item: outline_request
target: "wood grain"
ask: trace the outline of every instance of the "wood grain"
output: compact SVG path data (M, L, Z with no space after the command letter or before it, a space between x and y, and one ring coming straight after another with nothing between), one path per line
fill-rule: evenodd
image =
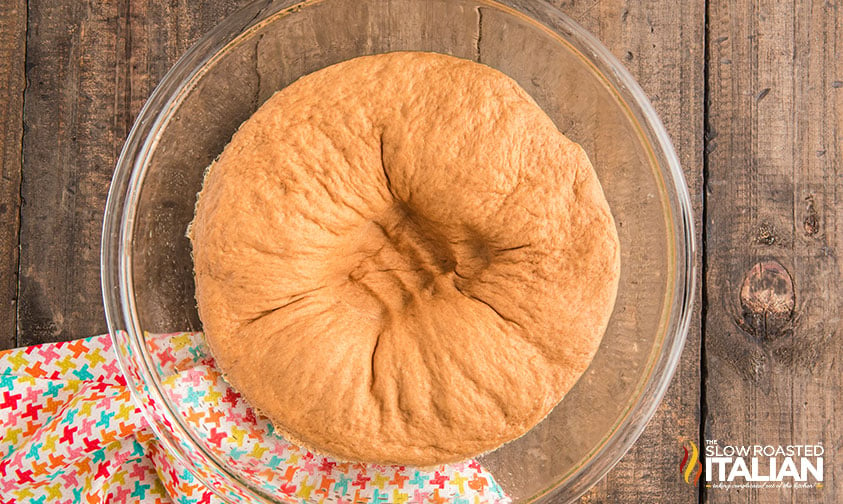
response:
M702 163L704 30L705 6L702 0L684 2L605 0L586 2L571 1L554 2L563 11L597 36L631 72L650 99L664 123L678 153L692 194L699 242L701 207ZM635 445L614 469L582 498L582 503L633 502L660 502L681 503L698 501L697 488L682 481L679 471L683 442L692 441L699 443L700 352L699 291L691 329L681 361L668 392L654 417Z
M25 66L26 0L1 0L0 5L0 141L2 145L0 152L0 349L10 348L16 345L17 318L16 314L17 294L18 247L20 187L22 157L21 142L23 130L23 95L25 84Z
M701 195L706 196L705 327L704 375L700 374L700 310L698 306L679 369L661 407L638 442L616 468L584 497L582 502L843 502L843 485L834 469L841 467L841 357L841 242L843 94L843 6L840 1L709 0L707 38L705 1L553 0L554 4L598 36L631 71L651 99L675 143L690 185L697 219L702 215ZM247 0L206 2L113 0L108 2L24 0L3 0L0 12L0 138L3 143L0 185L0 349L13 345L16 323L20 345L74 338L105 331L99 283L99 234L105 197L115 160L137 112L165 72L198 37ZM697 490L680 479L678 471L682 443L701 436L724 443L823 443L827 447L825 488L788 492ZM702 390L705 394L705 433L698 432ZM707 53L709 101L704 108L704 62ZM703 187L703 138L708 176ZM20 280L17 284L18 242L20 246Z
M133 119L157 81L192 42L237 5L215 2L193 5L158 2L58 3L64 7L50 7L42 0L32 0L30 87L27 93L27 160L23 193L28 197L23 217L21 345L72 338L105 330L101 307L97 263L98 235L102 208L113 164ZM563 10L601 38L636 77L653 102L672 135L694 194L700 194L702 121L703 1L685 2L603 0L591 2L556 2ZM606 479L585 497L584 502L690 502L697 498L694 488L681 483L677 469L682 441L698 438L699 352L699 327L694 326L680 368L661 408L635 447Z
M710 6L709 89L707 204L707 270L705 359L707 420L705 435L721 444L825 444L825 487L807 490L706 490L706 502L800 503L805 502L837 503L843 501L843 484L837 472L841 466L841 362L843 347L839 344L841 295L839 254L843 249L840 208L843 203L843 178L841 174L841 132L843 125L843 65L839 56L843 47L843 20L840 2L713 1Z
M99 280L99 249L102 212L115 161L135 116L159 79L192 43L245 1L204 3L190 2L92 1L53 2L31 0L27 54L29 86L26 91L23 180L22 186L19 327L19 345L76 338L106 331Z

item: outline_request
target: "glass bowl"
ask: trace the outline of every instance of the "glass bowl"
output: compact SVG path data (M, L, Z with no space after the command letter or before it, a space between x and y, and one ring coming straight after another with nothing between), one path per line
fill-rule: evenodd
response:
M270 95L307 73L356 56L399 50L433 51L476 60L506 73L526 89L566 135L583 146L592 160L616 220L621 244L622 269L616 306L600 349L585 375L548 417L525 436L479 459L515 502L566 502L576 499L607 472L637 439L660 402L677 364L687 331L692 306L694 245L690 201L677 156L664 129L647 98L622 65L596 39L556 9L538 0L270 0L252 3L225 20L188 51L163 79L137 118L117 164L105 212L102 247L102 279L106 314L121 364L135 398L164 447L202 481L230 502L273 502L259 486L215 457L183 420L179 405L162 393L161 379L146 340L152 333L202 330L195 306L190 244L185 236L206 166L220 153L235 131Z

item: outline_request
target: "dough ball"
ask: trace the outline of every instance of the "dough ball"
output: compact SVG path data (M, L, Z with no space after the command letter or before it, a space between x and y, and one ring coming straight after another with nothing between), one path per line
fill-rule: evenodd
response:
M599 345L613 307L619 274L619 246L614 222L592 166L582 148L565 137L522 88L504 74L480 64L440 54L403 52L355 58L307 75L274 95L243 125L207 173L191 228L198 307L209 346L227 379L288 438L314 450L346 460L426 466L465 459L494 449L524 434L547 415L584 373Z

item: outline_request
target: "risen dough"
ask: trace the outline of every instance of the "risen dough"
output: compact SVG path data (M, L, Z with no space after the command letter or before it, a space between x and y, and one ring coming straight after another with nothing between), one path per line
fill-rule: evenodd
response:
M392 53L350 60L310 74L275 94L243 125L207 173L191 229L198 305L208 343L227 379L286 436L314 449L347 460L428 466L472 457L520 436L546 416L584 372L599 345L614 303L619 271L619 245L613 220L595 174L583 150L563 136L523 89L502 73L474 62L431 53Z

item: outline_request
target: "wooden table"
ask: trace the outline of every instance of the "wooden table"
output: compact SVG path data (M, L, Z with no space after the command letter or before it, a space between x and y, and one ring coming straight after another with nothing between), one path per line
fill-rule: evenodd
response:
M837 254L843 253L843 7L842 1L708 0L554 0L555 4L599 37L634 74L663 119L679 153L693 198L700 248L697 259L701 274L693 323L679 369L661 407L635 446L610 474L583 498L583 502L818 502L843 503L843 439L841 269ZM0 7L0 168L0 348L76 338L106 332L99 282L99 248L102 211L116 157L138 111L163 74L196 39L246 1L2 0ZM678 474L682 443L710 439L726 444L781 444L822 442L826 448L824 489L790 491L709 489L686 484Z

